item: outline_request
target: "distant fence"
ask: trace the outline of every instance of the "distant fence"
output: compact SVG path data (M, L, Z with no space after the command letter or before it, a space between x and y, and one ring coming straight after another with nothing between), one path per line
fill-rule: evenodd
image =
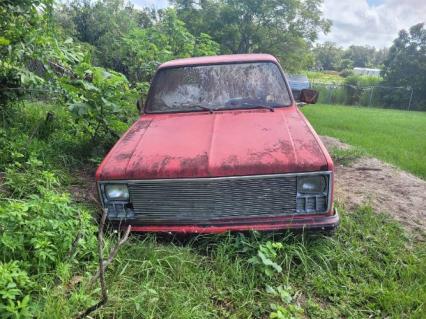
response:
M320 92L318 103L332 104L349 105L384 108L392 108L406 110L413 110L426 111L426 109L413 104L413 96L414 92L412 88L402 87L374 86L357 86L353 85L332 83L310 82L310 87Z

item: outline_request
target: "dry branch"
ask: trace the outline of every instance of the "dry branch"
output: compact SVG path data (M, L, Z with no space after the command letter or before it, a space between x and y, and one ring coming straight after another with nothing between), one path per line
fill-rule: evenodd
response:
M103 253L104 227L107 215L107 211L108 210L104 209L102 215L101 220L99 224L98 241L99 265L99 274L101 289L101 300L94 305L88 308L84 311L78 314L76 318L78 319L85 318L89 314L102 306L107 302L108 298L104 275L103 258Z
M126 242L129 236L131 229L131 225L129 225L124 235L111 250L107 259L105 261L103 257L104 243L104 229L106 221L107 213L107 209L102 209L102 214L101 219L99 224L98 239L99 266L98 270L92 278L90 282L92 284L99 278L101 289L101 300L97 303L93 305L77 315L76 319L80 319L84 318L94 311L106 304L108 299L108 295L105 280L105 272L108 266L114 259L118 252L120 247ZM98 204L100 203L96 201Z
M127 241L130 234L131 229L131 225L128 225L123 237L119 240L117 244L112 248L109 255L107 259L102 261L102 267L100 267L95 275L91 278L91 283L93 283L100 277L100 273L101 269L105 272L110 263L113 261L116 256L118 252L120 247Z

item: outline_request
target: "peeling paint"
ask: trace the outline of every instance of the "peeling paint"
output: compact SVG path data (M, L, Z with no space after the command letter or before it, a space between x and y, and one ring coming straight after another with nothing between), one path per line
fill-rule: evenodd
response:
M210 114L202 112L183 114L153 114L145 115L136 123L129 130L117 144L101 166L98 177L102 179L141 179L234 176L326 170L330 165L313 133L295 106L277 109L274 113L264 110L250 110L226 111Z

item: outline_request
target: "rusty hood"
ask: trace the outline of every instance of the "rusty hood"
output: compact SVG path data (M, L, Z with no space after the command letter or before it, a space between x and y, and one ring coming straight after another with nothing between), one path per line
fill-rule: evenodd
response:
M97 180L111 180L177 178L256 175L296 172L305 172L332 169L332 163L323 145L305 118L297 108L293 107L277 109L273 112L263 109L216 112L212 114L205 112L170 114L148 114L141 117L123 136L116 144L101 164L97 172Z

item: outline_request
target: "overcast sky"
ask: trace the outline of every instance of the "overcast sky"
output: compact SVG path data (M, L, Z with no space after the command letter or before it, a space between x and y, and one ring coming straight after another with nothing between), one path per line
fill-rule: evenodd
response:
M417 23L426 21L426 0L325 0L323 9L325 17L333 21L333 25L331 31L326 35L320 35L320 42L332 41L346 47L352 44L369 45L379 48L391 45L393 39L397 37L399 30L408 28ZM129 0L137 6L147 6L161 8L167 6L168 0Z

